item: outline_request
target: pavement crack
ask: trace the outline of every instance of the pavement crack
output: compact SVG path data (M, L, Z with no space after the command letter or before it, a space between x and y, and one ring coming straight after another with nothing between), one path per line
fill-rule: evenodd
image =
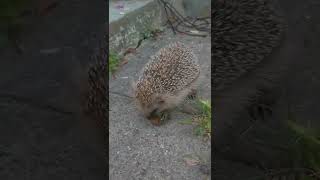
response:
M117 92L109 91L109 93L120 96L132 99L134 97L121 93Z

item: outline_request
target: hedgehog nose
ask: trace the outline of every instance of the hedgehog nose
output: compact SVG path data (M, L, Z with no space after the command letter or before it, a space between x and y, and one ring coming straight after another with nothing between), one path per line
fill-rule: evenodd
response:
M158 109L154 109L152 112L147 115L148 120L149 119L158 115L158 111L157 113Z

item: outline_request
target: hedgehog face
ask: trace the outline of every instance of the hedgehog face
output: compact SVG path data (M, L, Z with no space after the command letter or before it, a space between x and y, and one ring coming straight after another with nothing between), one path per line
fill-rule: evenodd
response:
M165 100L159 96L155 95L157 96L152 97L150 102L145 103L138 99L138 106L140 110L144 115L149 120L155 117L162 117L163 115L163 111L165 110L166 104Z
M149 88L152 87L149 79L145 79L141 81L139 81L136 83L132 83L133 86L132 86L135 93L135 100L138 110L143 113L143 114L146 118L150 120L153 117L160 117L162 112L165 108L166 103L165 98L157 93L154 89L155 88Z
M145 114L148 116L145 116L149 119L155 116L160 117L163 115L163 112L166 108L166 103L164 99L162 97L158 96L154 98L149 109L149 114Z

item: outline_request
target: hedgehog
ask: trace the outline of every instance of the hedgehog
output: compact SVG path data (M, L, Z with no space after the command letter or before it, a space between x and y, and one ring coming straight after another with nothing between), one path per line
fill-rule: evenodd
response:
M196 89L199 83L200 67L198 60L193 51L184 44L180 42L175 42L168 45L159 50L149 61L144 67L137 81L133 83L134 94L134 98L138 108L146 118L152 121L158 118L162 120L169 117L170 110L177 106L188 96L195 97L196 93Z
M108 128L106 124L108 117L108 95L107 78L108 80L107 49L103 45L89 57L89 63L84 65L77 61L73 63L73 68L71 72L70 76L66 82L66 90L64 99L71 99L71 102L76 102L76 104L68 103L74 109L71 111L78 113L80 119L83 117L87 117L83 119L90 119L94 121L94 124L98 125L98 127L103 127L105 132Z
M95 117L96 117L99 122L100 125L106 129L108 128L106 124L107 116L108 99L107 88L107 74L108 76L107 67L108 69L107 60L107 48L101 47L98 52L95 53L91 58L92 61L89 67L88 72L88 80L87 82L89 87L85 97L86 97L84 107L84 111L87 113L91 114Z
M235 140L245 128L250 127L252 121L264 118L264 116L273 112L268 111L281 93L281 87L285 81L290 63L288 58L279 57L276 55L282 55L280 50L286 46L282 43L285 38L287 25L280 11L272 1L268 0L217 0L212 3L212 67L212 101L214 105L213 117L214 121L214 142L215 146L220 152L224 152L224 147ZM238 150L240 147L232 148L228 147L229 151ZM247 149L243 152L254 152Z
M78 102L77 104L78 106L72 111L78 112L80 118L85 117L84 119L89 119L95 125L100 128L101 127L106 132L108 128L107 126L108 112L108 88L107 84L108 74L108 66L107 62L108 48L104 45L100 44L98 48L88 57L89 61L83 65L78 61L73 63L73 68L70 79L71 78L66 86L69 87L67 95L71 97L65 97L68 98L73 98L73 101Z
M274 87L279 78L286 68L287 64L284 59L278 60L271 60L269 57L280 44L283 39L286 25L281 15L272 2L268 0L218 0L213 2L212 7L212 56L213 71L212 78L213 87L212 88L212 95L215 102L215 107L219 109L219 101L223 104L228 103L223 100L229 98L229 101L232 105L226 105L227 109L221 111L226 111L225 115L230 119L236 113L227 113L235 106L239 106L238 110L234 111L240 111L240 106L244 107L252 101L252 97L257 98L261 90L268 89Z
M234 80L238 79L257 66L271 53L274 48L278 46L283 34L283 21L275 11L275 10L270 4L268 0L239 0L235 1L231 0L219 0L213 2L212 47L213 47L212 56L214 66L213 81L213 91L221 90L229 86Z
M105 43L106 41L101 41L101 42L91 55L87 57L87 58L83 65L78 59L71 59L72 69L70 73L66 78L65 84L62 89L61 94L63 100L68 110L77 121L84 129L87 135L93 135L98 144L104 146L105 153L105 157L108 157L108 102L108 85L107 81L108 77L108 66L107 61L108 49Z

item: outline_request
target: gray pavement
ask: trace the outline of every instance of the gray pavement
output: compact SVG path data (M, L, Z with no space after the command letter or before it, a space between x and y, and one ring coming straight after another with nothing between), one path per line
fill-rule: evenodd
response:
M139 0L137 1L118 1L112 2L114 1L109 2L109 23L118 20L122 18L127 14L144 6L151 1L149 0Z
M149 57L165 45L175 41L180 41L192 48L198 57L205 77L200 86L198 93L199 97L206 99L210 99L211 95L211 86L210 82L211 70L210 63L211 47L210 36L206 38L177 35L175 37L169 29L157 40L148 40L144 41L135 54L128 55L128 63L119 70L116 75L116 79L109 79L109 85L110 97L109 102L110 106L109 113L109 163L110 167L109 176L110 180L139 179L144 179L148 180L155 179L164 179L168 180L183 179L190 180L201 179L209 179L211 166L211 146L210 141L206 141L199 137L193 134L193 127L190 125L184 125L179 122L189 118L191 116L175 110L170 120L162 126L156 127L141 116L135 107L131 99L120 94L131 95L129 79L132 78L137 79L137 74L148 60Z

